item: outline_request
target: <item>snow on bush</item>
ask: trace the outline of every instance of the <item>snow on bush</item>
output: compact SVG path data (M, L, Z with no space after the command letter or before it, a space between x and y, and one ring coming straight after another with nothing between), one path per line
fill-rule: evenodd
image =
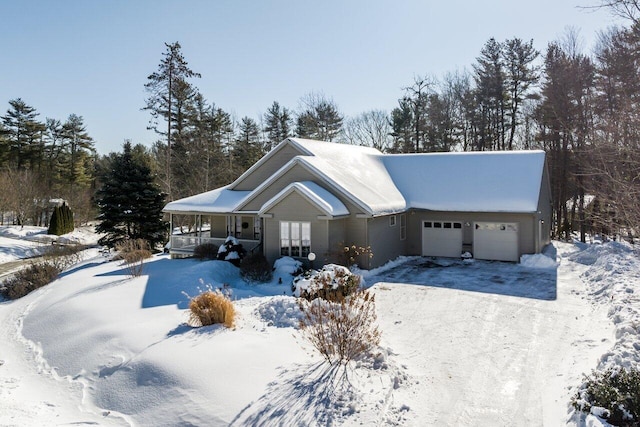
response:
M245 256L246 252L242 246L236 238L232 236L228 236L226 239L224 244L219 247L217 259L231 262L234 266L239 266L241 259Z
M297 274L301 270L302 266L302 262L291 257L286 256L278 259L274 262L274 271L281 273L287 273L293 275Z
M277 296L270 299L266 302L262 304L256 309L259 316L268 326L283 327L290 327L297 328L302 317L302 313L295 298L288 296Z
M361 276L353 274L347 267L334 264L326 264L320 271L310 270L295 278L292 285L292 290L295 296L311 300L319 297L328 300L340 300L356 291L360 285L361 281Z
M301 274L303 270L302 267L303 265L301 261L300 261L287 256L278 259L274 262L273 271L273 276L278 283L285 285L291 285L294 279L294 276Z

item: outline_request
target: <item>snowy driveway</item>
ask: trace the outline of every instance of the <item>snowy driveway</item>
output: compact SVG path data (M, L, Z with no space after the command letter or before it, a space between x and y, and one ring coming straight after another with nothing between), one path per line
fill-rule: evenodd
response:
M382 281L386 282L412 284L502 295L545 300L555 300L557 296L557 269L531 269L515 263L491 261L481 261L465 262L461 260L425 257L409 257L406 262L380 274L366 277L368 285Z
M367 277L367 283L374 285L383 333L383 345L388 347L397 365L405 366L410 382L394 392L394 407L408 406L406 424L430 421L427 426L482 425L513 426L560 425L566 422L571 387L579 384L582 373L588 373L596 364L597 359L612 343L612 329L604 310L592 307L583 298L579 267L571 263L560 263L559 269L545 270L531 269L516 264L478 261L470 264L442 259L414 258L377 276Z

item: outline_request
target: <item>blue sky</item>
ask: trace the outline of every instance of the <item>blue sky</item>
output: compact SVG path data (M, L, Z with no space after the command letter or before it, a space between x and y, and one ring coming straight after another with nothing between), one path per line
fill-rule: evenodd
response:
M500 41L510 38L533 39L535 48L543 52L549 42L562 36L568 26L579 29L588 51L599 32L617 22L606 10L583 10L577 6L593 6L598 0L493 0L473 1L451 0L341 1L267 0L173 0L0 0L0 39L2 43L0 67L0 114L5 115L9 100L19 97L39 111L42 121L47 116L63 120L71 113L82 115L100 154L119 150L125 138L149 146L157 137L146 129L149 114L141 110L146 96L143 86L148 75L157 69L166 42L179 41L190 67L203 75L195 83L207 100L240 118L246 116L256 119L275 101L293 110L302 96L312 91L321 92L333 99L346 116L373 109L391 110L415 75L441 76L447 72L469 68L490 36Z

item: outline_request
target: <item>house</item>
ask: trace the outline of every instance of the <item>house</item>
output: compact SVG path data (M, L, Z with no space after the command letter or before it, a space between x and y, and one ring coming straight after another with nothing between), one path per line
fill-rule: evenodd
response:
M550 240L550 224L551 210L549 180L543 151L466 152L459 153L383 154L374 148L294 138L288 138L279 144L231 184L214 190L168 203L164 209L173 219L175 215L194 215L197 232L171 236L171 254L176 257L190 254L195 246L204 242L222 243L229 234L236 237L248 252L262 251L271 263L283 255L304 259L314 252L319 262L337 260L336 254L348 245L370 247L372 257L362 257L358 264L364 268L373 268L401 255L417 255L443 257L460 257L465 251L479 259L509 261L518 261L522 254L539 253Z

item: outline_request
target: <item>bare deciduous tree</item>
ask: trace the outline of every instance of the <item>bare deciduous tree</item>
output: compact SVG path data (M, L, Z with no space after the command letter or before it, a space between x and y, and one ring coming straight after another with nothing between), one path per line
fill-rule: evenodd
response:
M389 151L392 141L391 134L392 130L390 124L388 115L385 111L379 110L370 110L347 120L343 132L348 143L355 145L370 146L384 152Z

